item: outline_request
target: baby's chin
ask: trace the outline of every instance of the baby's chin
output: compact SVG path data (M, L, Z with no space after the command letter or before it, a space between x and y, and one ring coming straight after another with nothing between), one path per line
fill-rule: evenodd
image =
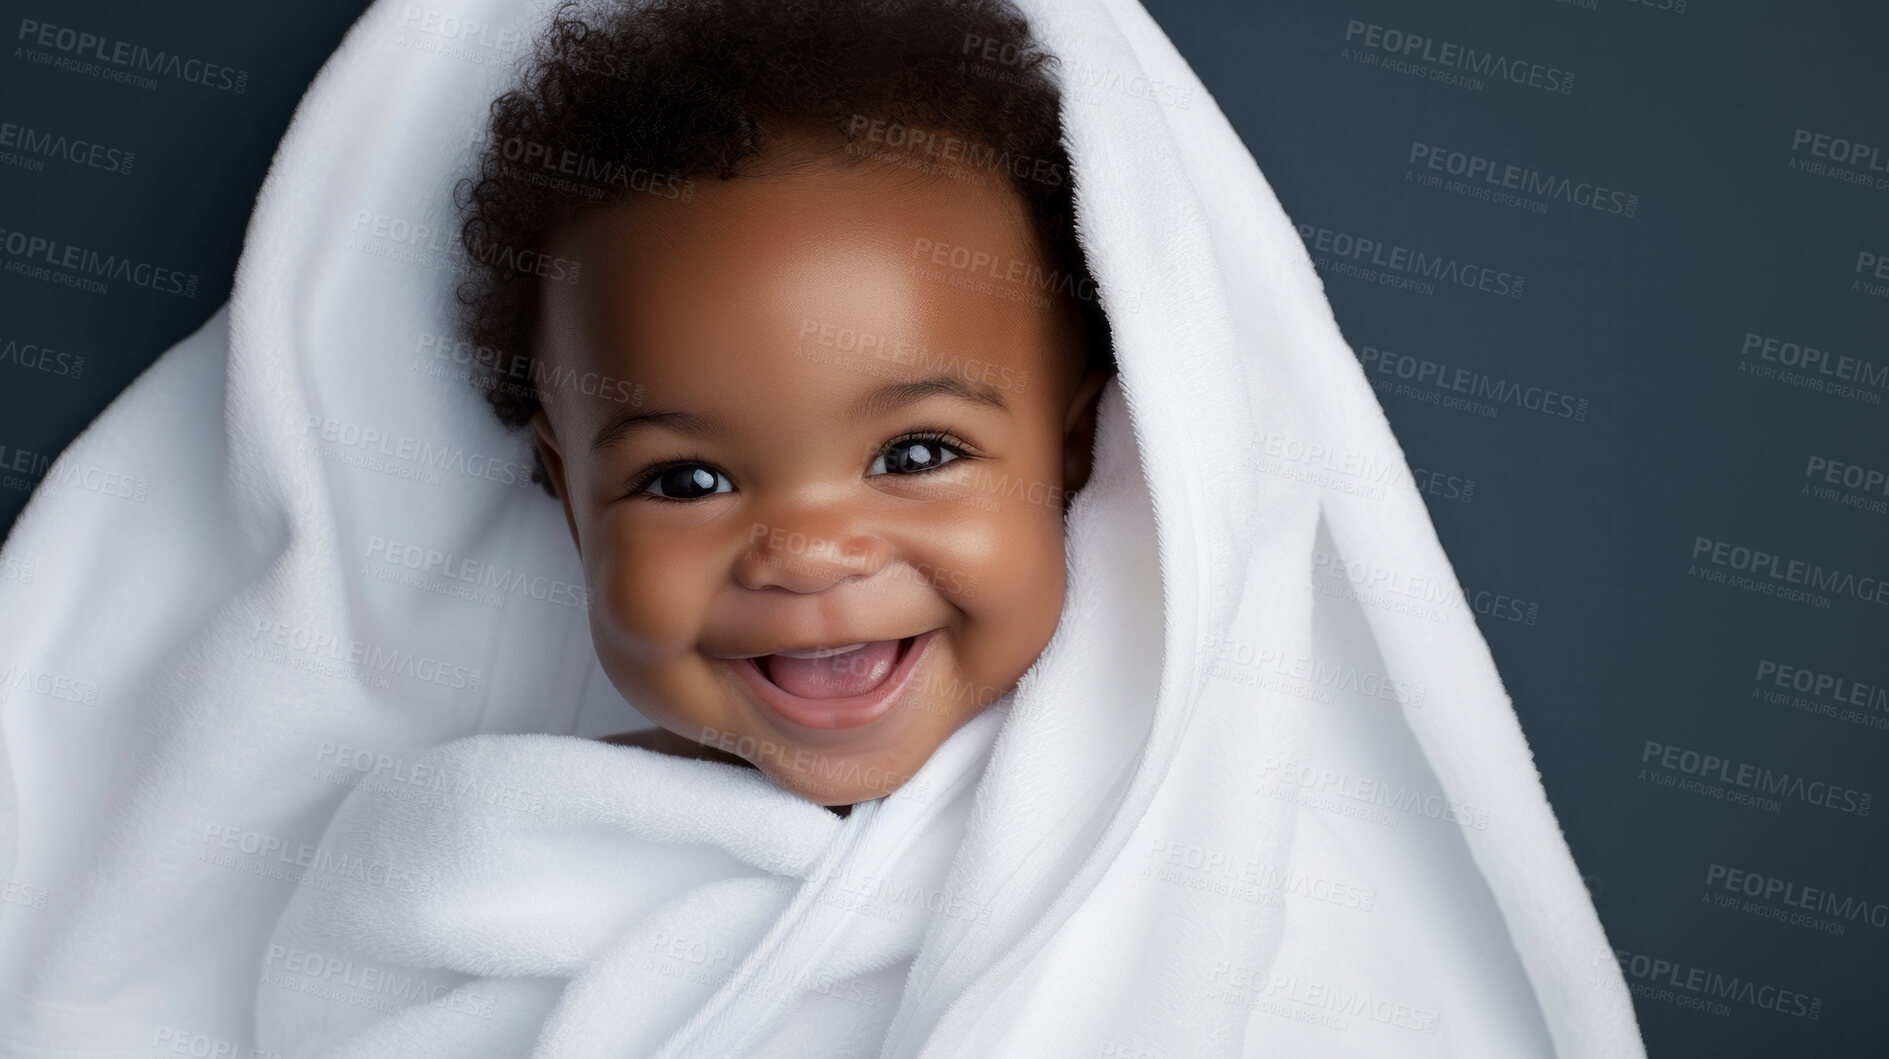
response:
M899 795L945 741L983 708L966 702L941 710L940 704L914 697L910 703L901 703L878 722L855 730L797 732L780 730L766 718L720 740L722 747L746 760L781 787L819 805L837 807Z
M920 743L908 743L889 751L843 754L806 748L803 761L798 748L753 764L778 785L814 803L830 807L847 806L891 796L899 796L945 738L941 737Z

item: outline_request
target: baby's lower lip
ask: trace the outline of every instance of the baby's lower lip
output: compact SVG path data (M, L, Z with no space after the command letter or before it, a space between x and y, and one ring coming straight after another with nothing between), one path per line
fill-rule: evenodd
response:
M765 707L790 723L807 728L826 730L859 727L886 714L904 691L938 629L908 640L869 644L821 659L795 661L777 656L731 660L730 665ZM796 690L791 690L769 677L771 668ZM897 653L888 659L888 643ZM856 673L848 673L848 668L862 668Z

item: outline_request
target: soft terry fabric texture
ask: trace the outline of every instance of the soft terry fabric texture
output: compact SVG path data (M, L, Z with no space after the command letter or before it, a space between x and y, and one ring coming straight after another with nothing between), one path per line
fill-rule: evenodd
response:
M575 739L644 725L598 670L585 625L580 572L557 504L526 484L527 442L494 424L452 356L449 290L458 277L449 187L470 165L482 117L544 13L523 0L380 1L357 24L301 105L259 200L229 307L158 361L57 461L0 554L0 681L7 902L0 905L0 1053L24 1056L245 1054L253 1033L282 1055L427 1056L609 1055L1640 1056L1628 995L1490 658L1396 446L1282 208L1213 100L1135 0L1024 0L1037 36L1060 58L1083 241L1114 328L1122 375L1103 394L1094 477L1069 512L1071 588L1057 637L1015 691L954 736L905 788L840 820L741 769ZM88 486L92 467L146 482L142 501Z

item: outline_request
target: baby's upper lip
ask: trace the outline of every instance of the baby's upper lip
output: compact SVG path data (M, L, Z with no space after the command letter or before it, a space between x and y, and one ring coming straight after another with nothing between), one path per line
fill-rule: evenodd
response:
M804 649L785 649L774 654L805 658L813 658L828 657L850 652L867 646L873 641L869 641L840 646Z
M839 636L810 640L799 640L761 651L734 651L714 654L711 656L734 660L763 657L787 652L804 652L861 646L869 643L910 639L923 634L928 629L904 635L881 635Z

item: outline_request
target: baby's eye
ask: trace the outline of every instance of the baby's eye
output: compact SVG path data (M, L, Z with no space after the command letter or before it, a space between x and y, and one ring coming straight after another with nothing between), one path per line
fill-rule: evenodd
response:
M639 492L669 499L694 499L718 493L732 492L732 483L723 475L702 464L682 464L665 468L654 474Z
M869 469L869 475L890 474L910 475L930 471L963 457L965 453L953 445L936 437L899 438L886 446L878 455Z

